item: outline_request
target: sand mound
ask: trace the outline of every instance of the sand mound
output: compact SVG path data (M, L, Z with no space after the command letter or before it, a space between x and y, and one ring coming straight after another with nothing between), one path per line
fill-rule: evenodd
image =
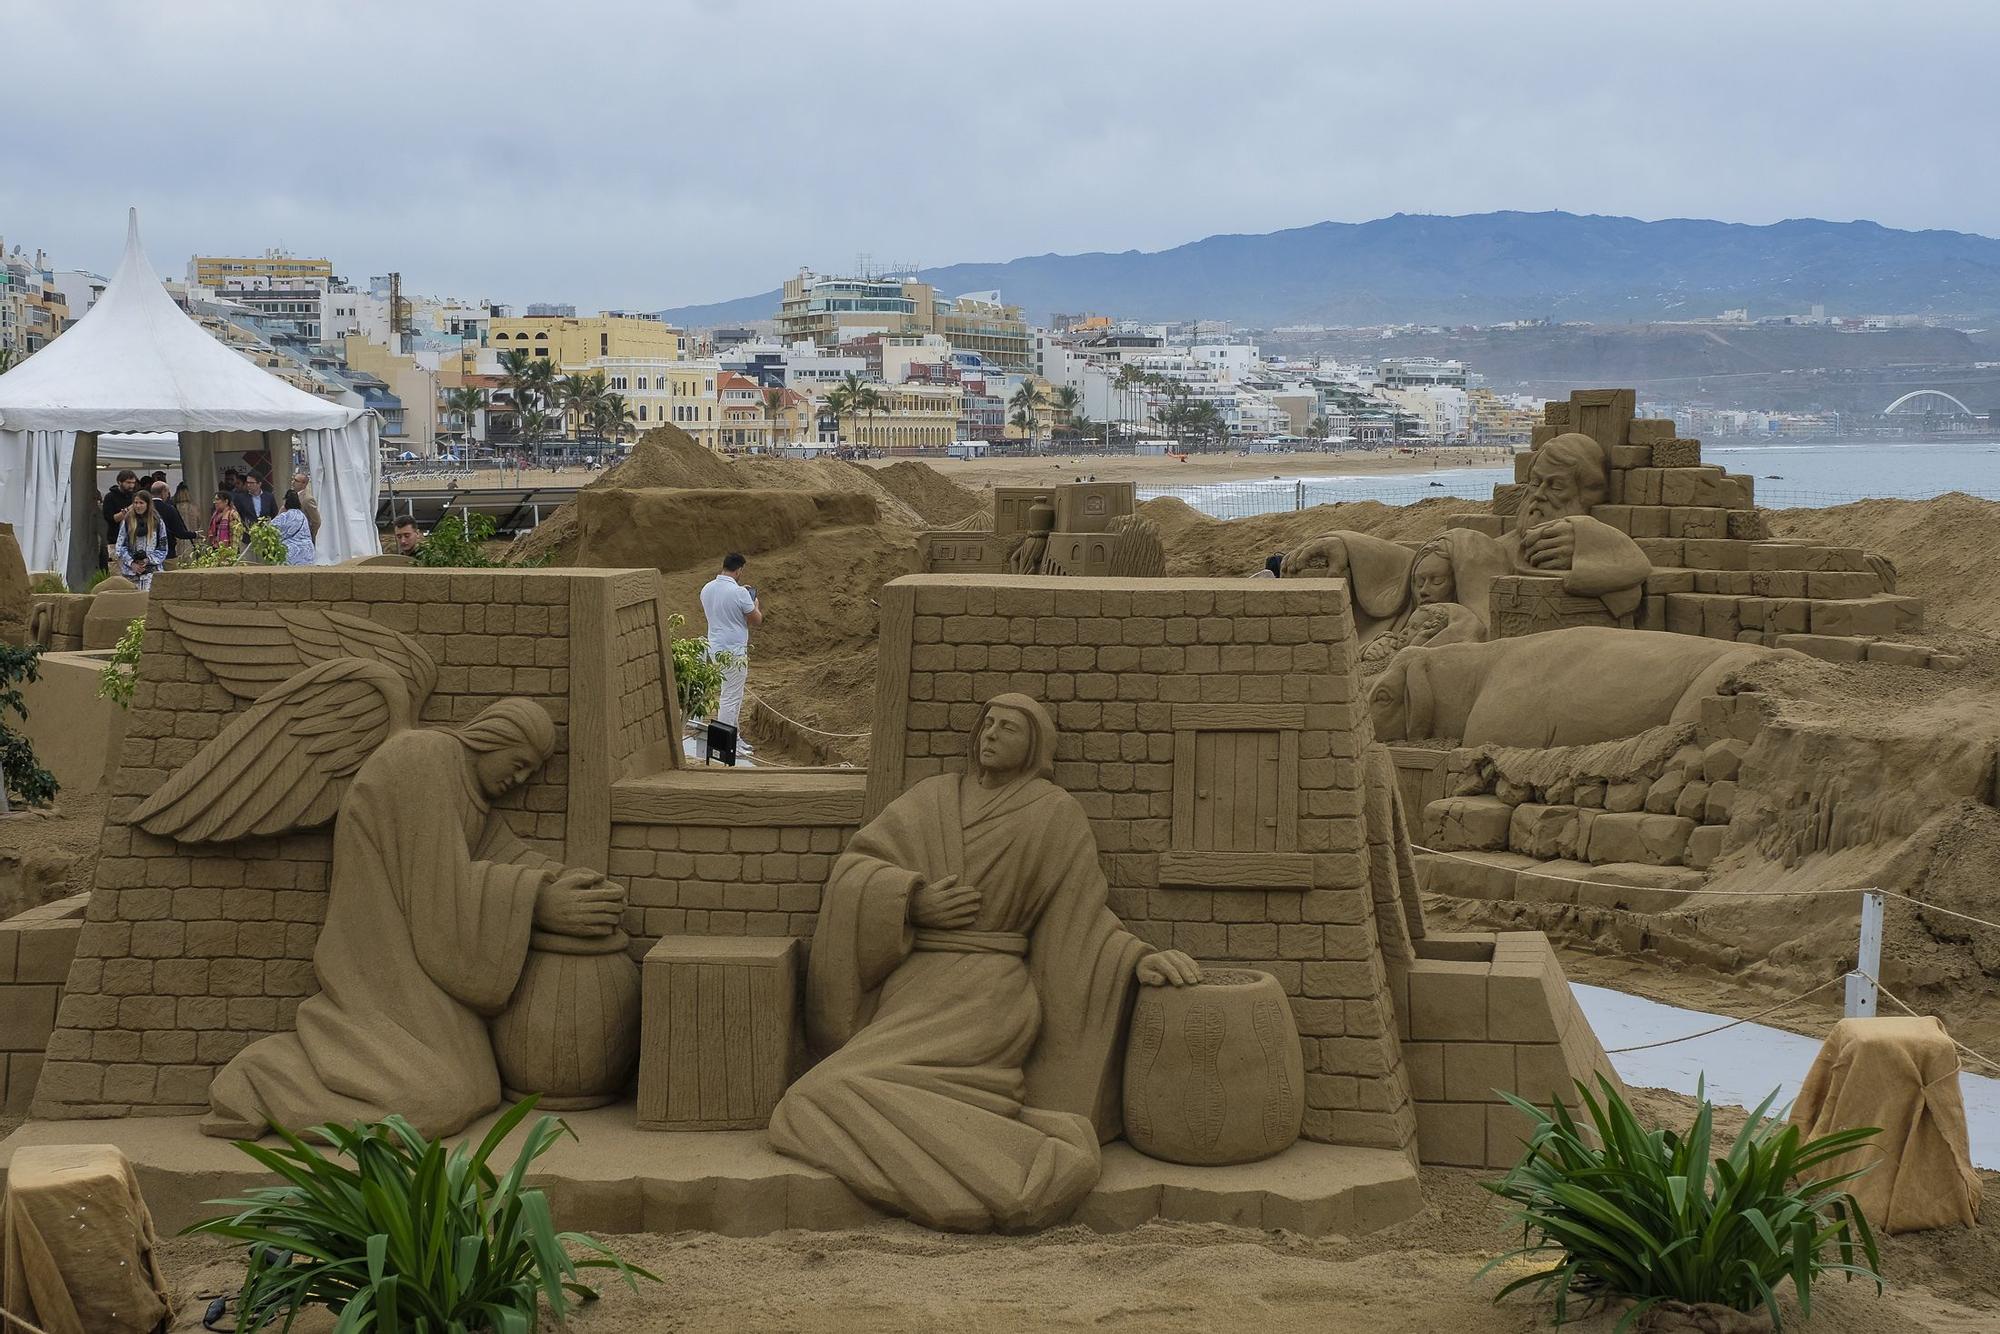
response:
M869 469L875 481L914 511L930 526L949 526L988 508L988 498L979 492L951 480L922 462L903 460L884 467Z
M1774 534L1864 548L1890 558L1898 570L1898 591L1925 599L1927 627L1964 627L1989 632L2000 620L2000 583L1991 576L1993 553L2000 550L2000 503L1953 492L1927 501L1876 499L1823 509L1770 510Z
M579 538L574 559L578 565L597 568L697 569L711 575L721 553L733 551L753 557L796 544L809 529L877 526L881 517L875 497L854 492L646 489L620 488L580 492L577 503Z

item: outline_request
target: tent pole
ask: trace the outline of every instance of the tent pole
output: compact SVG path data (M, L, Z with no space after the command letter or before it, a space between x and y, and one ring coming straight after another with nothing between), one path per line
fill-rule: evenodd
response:
M63 573L67 587L76 592L86 591L98 567L106 536L101 506L94 499L98 466L98 434L94 432L77 432L72 459L70 496L71 510L70 540Z

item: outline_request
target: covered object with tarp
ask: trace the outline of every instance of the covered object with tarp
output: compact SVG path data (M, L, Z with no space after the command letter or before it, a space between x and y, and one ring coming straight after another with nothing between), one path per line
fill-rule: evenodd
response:
M316 559L326 564L381 551L374 523L379 485L378 420L367 411L318 398L257 367L203 329L173 302L141 248L134 209L123 259L102 297L74 327L0 378L0 522L11 522L29 569L62 571L73 588L85 586L106 537L94 499L99 433L170 432L178 435L183 476L198 497L214 493L217 452L264 451L281 466L301 447L322 517Z

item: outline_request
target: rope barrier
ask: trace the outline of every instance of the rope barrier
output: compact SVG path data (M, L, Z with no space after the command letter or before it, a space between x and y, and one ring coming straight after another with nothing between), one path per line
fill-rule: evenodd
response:
M1968 1056L2000 1074L2000 1062L1993 1059L1965 1045L1947 1032L1946 1036L1963 1056ZM1920 1013L1893 993L1878 979L1863 973L1881 994L1887 997L1908 1015L1921 1018L1932 1017Z
M1753 1015L1737 1019L1700 1031L1669 1039L1607 1050L1606 1055L1615 1055L1658 1048L1704 1037L1747 1023L1752 1023L1813 995L1843 980L1842 976L1836 976Z
M799 730L830 739L842 740L867 739L872 735L868 732L848 734L830 732L801 722L785 714L754 693L746 692L747 698L782 721Z

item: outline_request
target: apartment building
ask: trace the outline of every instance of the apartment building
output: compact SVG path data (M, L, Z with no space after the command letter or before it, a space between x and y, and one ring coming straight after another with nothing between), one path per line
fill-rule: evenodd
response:
M329 259L294 256L281 249L269 249L260 257L214 256L192 256L186 273L189 284L218 291L256 285L259 279L264 285L285 289L315 288L322 291L334 284L334 273Z
M1019 307L1002 303L998 292L971 293L953 298L941 298L932 285L913 278L844 277L825 276L805 270L785 282L776 318L781 340L808 340L823 349L833 349L869 334L890 335L939 334L955 349L977 352L1009 370L1026 371L1032 368L1033 350L1032 333Z

